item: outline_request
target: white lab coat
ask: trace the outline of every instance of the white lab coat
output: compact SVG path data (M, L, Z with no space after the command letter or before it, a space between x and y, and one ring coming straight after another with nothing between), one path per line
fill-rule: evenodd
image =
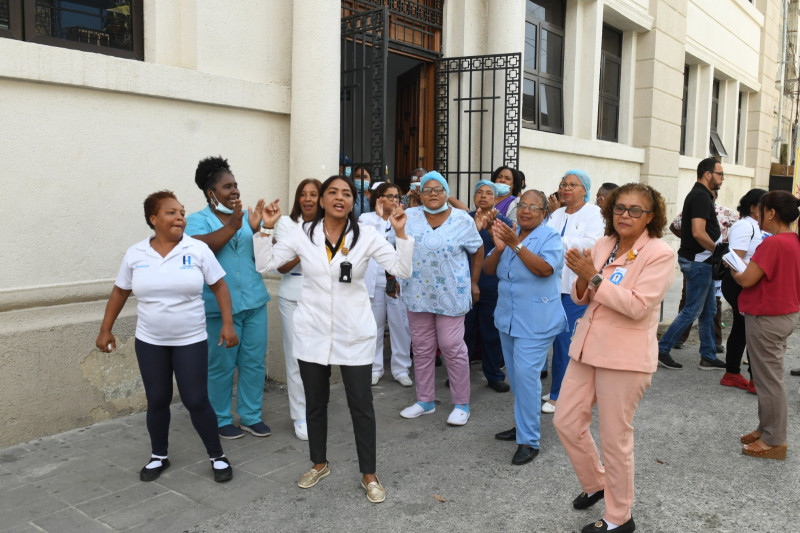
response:
M374 259L389 272L400 278L407 278L412 274L413 238L397 239L397 251L372 227L359 224L360 234L356 247L352 247L353 232L348 232L343 246L350 250L346 258L352 265L352 283L339 282L340 266L345 257L341 250L328 262L322 222L315 228L312 243L301 224L281 241L273 245L271 239L258 234L254 236L254 247L256 270L263 272L276 269L296 256L300 258L304 276L298 307L294 314L293 347L295 357L300 360L325 365L345 365L350 366L371 365L374 358L377 326L372 312L364 278L370 258Z

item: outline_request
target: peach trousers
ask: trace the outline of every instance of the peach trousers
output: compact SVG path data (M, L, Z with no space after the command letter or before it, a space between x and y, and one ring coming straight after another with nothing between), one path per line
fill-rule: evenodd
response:
M554 425L583 489L587 493L603 490L606 507L604 519L616 524L622 524L630 520L634 494L634 445L632 421L639 402L651 381L652 374L632 371L614 370L591 366L572 359L568 365L554 416ZM590 429L593 407L597 403L602 454L602 463Z

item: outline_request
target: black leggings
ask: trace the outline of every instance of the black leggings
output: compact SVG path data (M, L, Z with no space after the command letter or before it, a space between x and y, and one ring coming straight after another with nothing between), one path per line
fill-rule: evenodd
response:
M363 475L376 473L376 427L371 386L372 364L353 366L340 365L340 368L353 425L360 471ZM306 402L306 416L309 441L310 459L315 464L326 463L327 433L327 410L330 390L329 381L332 367L298 360L299 368L305 392Z
M740 373L743 354L746 346L746 329L744 316L741 315L738 308L738 298L743 288L732 278L729 272L726 272L722 280L722 292L725 299L732 308L733 322L727 342L726 351L726 372L734 374ZM748 366L748 370L752 379L752 370Z
M210 458L216 458L223 454L217 427L217 419L209 401L207 389L208 363L207 340L184 346L160 346L147 343L136 338L135 349L148 403L146 419L153 455L167 456L170 418L170 406L173 395L173 371L182 402L190 413L192 422L203 442Z

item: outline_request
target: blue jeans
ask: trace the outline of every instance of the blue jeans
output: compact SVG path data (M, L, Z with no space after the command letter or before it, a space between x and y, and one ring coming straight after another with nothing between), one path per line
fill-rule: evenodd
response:
M685 304L659 342L659 353L669 353L671 349L678 340L685 329L690 326L699 316L700 355L706 360L716 360L716 349L714 329L714 318L716 311L715 287L711 275L711 264L692 261L679 257L679 266L686 280L686 299Z
M514 409L517 444L523 444L538 449L541 431L540 422L541 411L540 407L541 385L540 371L547 358L547 352L554 339L554 335L536 339L513 337L504 333L499 333L506 365L506 370L514 396Z
M554 401L558 400L562 381L566 371L569 361L569 349L577 320L582 317L585 311L588 306L575 304L572 300L570 294L561 294L562 305L567 318L567 328L556 336L553 345L552 368L552 377L550 393L550 399Z

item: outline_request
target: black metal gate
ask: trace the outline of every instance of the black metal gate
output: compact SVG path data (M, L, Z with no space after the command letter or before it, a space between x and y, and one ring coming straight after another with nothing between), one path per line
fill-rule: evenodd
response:
M354 165L362 165L368 168L373 180L384 179L384 170L386 166L384 150L384 140L386 136L386 88L388 49L388 33L386 29L389 11L385 8L366 11L342 18L341 68L340 153L350 158Z
M436 61L435 146L435 168L448 180L455 195L463 200L470 201L472 185L481 179L488 179L496 166L505 165L517 169L519 162L519 133L521 113L521 53L445 58Z

